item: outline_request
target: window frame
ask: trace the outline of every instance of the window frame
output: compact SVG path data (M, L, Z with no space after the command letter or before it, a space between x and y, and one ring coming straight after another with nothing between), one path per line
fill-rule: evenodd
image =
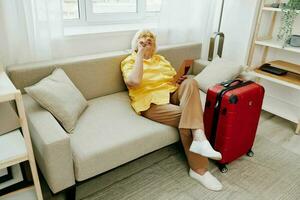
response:
M137 4L137 12L133 13L102 13L96 14L92 12L92 0L78 0L78 6L79 18L77 19L64 19L64 26L76 26L97 25L120 24L142 23L146 22L149 23L157 21L159 16L160 12L146 11L146 0L136 0Z
M64 19L63 17L64 26L79 26L86 25L86 13L85 4L85 0L77 0L78 2L78 14L79 18L77 19ZM62 0L63 3L64 0Z

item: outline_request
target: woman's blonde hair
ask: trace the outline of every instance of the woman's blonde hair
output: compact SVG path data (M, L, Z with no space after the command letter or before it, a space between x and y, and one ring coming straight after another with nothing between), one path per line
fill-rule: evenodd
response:
M147 29L141 29L143 30L139 30L134 36L131 43L132 52L137 52L138 50L138 40L143 37L150 36L152 39L153 37L154 45L154 51L156 51L156 35L154 33Z

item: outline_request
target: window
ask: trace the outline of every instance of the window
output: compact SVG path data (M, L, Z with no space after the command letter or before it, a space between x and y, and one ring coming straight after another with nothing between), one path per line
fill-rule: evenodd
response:
M65 20L79 19L79 7L78 0L64 0L63 3L63 16Z
M161 5L161 1L163 0L146 0L146 11L149 12L160 12Z
M113 13L133 13L137 12L137 1L135 0L92 0L92 11L94 14Z
M159 14L162 0L63 0L63 16L64 20L68 23L75 24L96 24L107 24L130 23L138 23L150 21L153 22L157 19Z

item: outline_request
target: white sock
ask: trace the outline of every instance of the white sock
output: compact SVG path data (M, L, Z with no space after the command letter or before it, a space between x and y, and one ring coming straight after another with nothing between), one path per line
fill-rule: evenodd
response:
M192 152L196 153L205 157L210 158L216 160L221 160L222 158L222 156L220 152L215 151L211 145L210 144L208 140L200 141L198 141L194 140L191 145L189 150Z
M190 147L190 151L201 155L215 160L221 160L222 158L221 154L213 149L213 148L207 139L203 130L201 129L192 129L193 139L193 141Z
M203 130L199 129L192 129L193 139L194 140L198 141L202 141L207 140L207 139Z

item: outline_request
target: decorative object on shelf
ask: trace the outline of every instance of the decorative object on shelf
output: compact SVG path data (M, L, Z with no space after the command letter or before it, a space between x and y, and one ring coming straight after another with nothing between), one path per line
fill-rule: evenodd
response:
M289 44L294 47L300 47L300 35L292 35L289 41Z
M285 3L273 3L269 4L264 4L264 7L278 8L281 8L285 6L287 4Z
M281 4L277 3L273 3L272 2L271 7L275 8L279 8L279 5Z
M263 64L260 68L260 70L273 74L280 76L287 74L287 71L279 68L277 68L268 63Z
M291 37L294 23L296 18L298 14L297 10L300 9L300 0L289 0L289 1L286 5L282 7L282 13L283 13L281 17L281 23L278 35L277 36L278 40L284 41L283 42L283 47L285 47L288 43Z

